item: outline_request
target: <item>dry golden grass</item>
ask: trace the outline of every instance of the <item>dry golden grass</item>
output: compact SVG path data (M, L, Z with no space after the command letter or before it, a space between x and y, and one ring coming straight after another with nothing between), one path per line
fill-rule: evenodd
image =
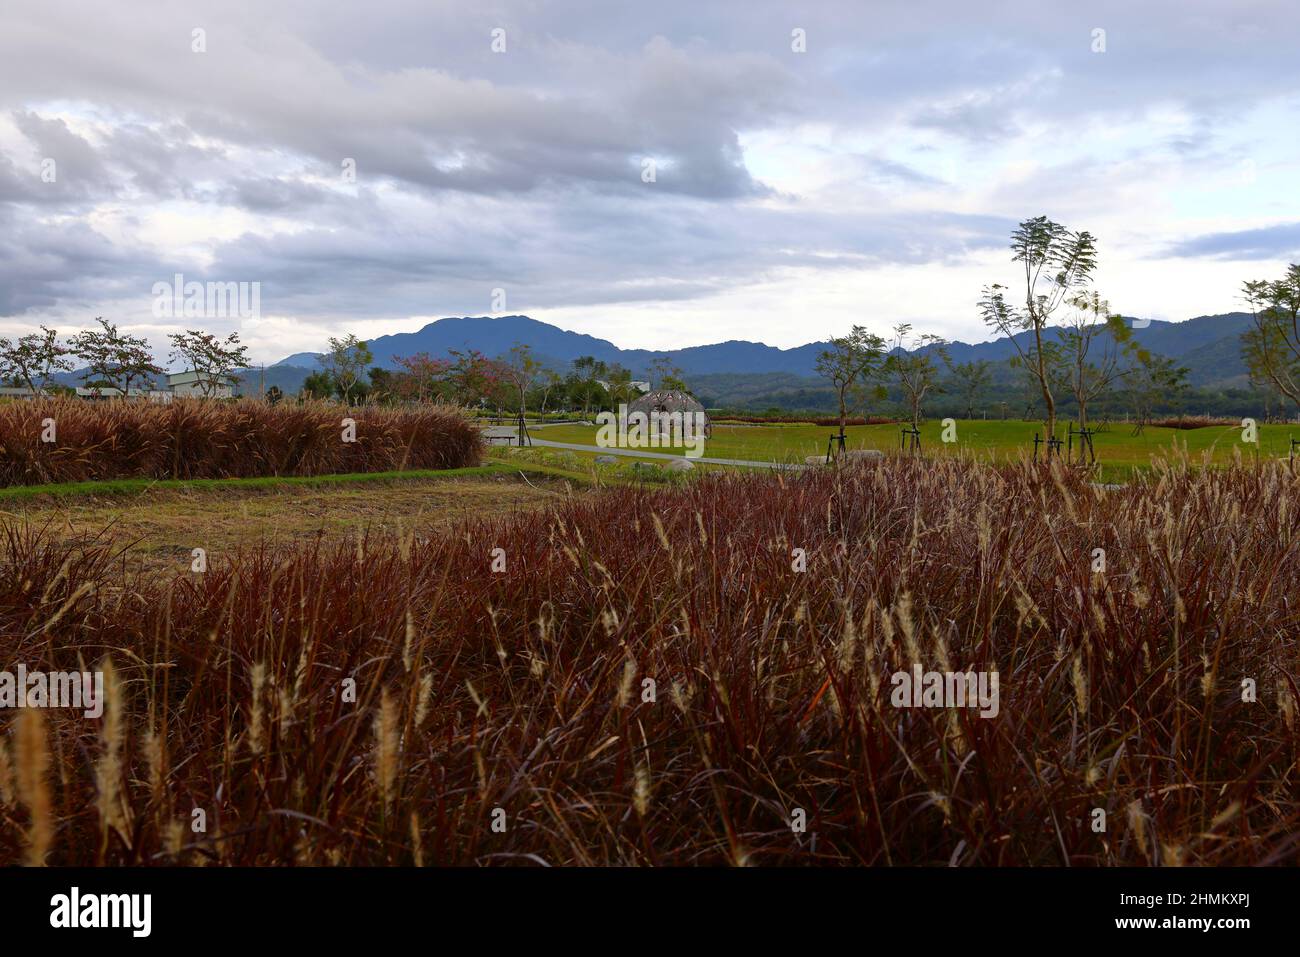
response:
M14 500L4 503L0 516L48 527L54 539L82 543L107 539L127 548L127 560L161 573L189 568L192 548L203 547L212 558L253 544L290 545L319 537L349 536L362 531L428 533L474 516L500 516L545 506L565 495L565 482L534 473L527 481L517 476L491 476L457 479L412 479L321 487L287 486L229 491L197 490L153 490L134 497L119 495L73 500Z

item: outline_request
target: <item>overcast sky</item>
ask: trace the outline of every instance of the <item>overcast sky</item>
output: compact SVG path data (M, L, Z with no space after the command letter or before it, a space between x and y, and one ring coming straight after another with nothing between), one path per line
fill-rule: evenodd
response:
M407 332L441 316L522 313L628 347L669 348L740 338L790 347L863 325L883 334L898 321L965 342L989 338L974 308L984 283L1015 280L1005 243L1016 221L1041 213L1099 237L1098 287L1118 312L1171 320L1238 309L1242 280L1275 276L1300 256L1300 11L1293 0L998 3L995 17L970 0L790 3L370 0L366 3L150 0L126 3L0 0L0 335L21 334L44 322L70 333L101 314L162 347L166 333L197 324L153 315L153 285L181 273L187 280L260 283L260 318L204 320L213 332L239 330L259 361L323 347L326 335Z

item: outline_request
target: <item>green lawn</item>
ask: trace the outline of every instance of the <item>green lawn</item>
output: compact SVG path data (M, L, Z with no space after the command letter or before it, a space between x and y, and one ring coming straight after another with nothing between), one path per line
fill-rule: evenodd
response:
M1129 425L1117 424L1093 438L1097 456L1106 472L1127 473L1133 466L1147 466L1153 456L1166 457L1184 447L1196 462L1207 452L1213 464L1230 463L1235 449L1249 456L1257 447L1244 444L1240 427L1213 426L1188 430L1148 427L1142 436L1133 436ZM834 427L783 424L779 425L716 425L704 451L705 456L759 461L800 462L809 455L824 455ZM926 454L965 454L1005 461L1033 454L1033 435L1042 433L1041 423L994 420L957 420L956 442L950 444L940 441L941 423L937 418L920 426L922 446ZM899 448L900 426L896 425L851 426L847 430L849 448L895 451ZM1258 455L1287 458L1290 435L1300 436L1300 426L1259 425ZM563 425L537 430L536 437L554 441L595 445L596 426ZM653 451L681 454L683 449L661 448ZM1065 440L1064 423L1057 432Z

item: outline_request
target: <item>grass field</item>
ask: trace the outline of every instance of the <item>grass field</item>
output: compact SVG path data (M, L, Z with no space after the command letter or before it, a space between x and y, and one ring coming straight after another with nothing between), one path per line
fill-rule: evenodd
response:
M480 467L443 472L375 473L300 478L150 482L142 480L17 488L0 491L0 517L45 529L52 539L84 547L99 544L112 545L123 562L162 574L190 568L192 550L199 546L215 559L249 547L298 545L321 536L328 539L390 533L423 535L466 519L509 515L551 504L586 477L530 464L515 466L493 463Z
M1242 442L1242 428L1217 426L1182 430L1149 426L1141 436L1133 436L1129 425L1119 424L1094 437L1094 447L1104 472L1126 474L1136 467L1148 467L1153 456L1168 457L1185 450L1196 463L1206 454L1212 464L1227 465L1238 451L1250 457L1257 449ZM806 456L824 455L834 428L806 425L718 425L706 445L704 455L710 457L779 462L802 462ZM920 427L923 451L928 455L967 455L999 461L1013 461L1033 453L1033 435L1042 433L1041 423L992 420L957 420L957 442L949 444L941 441L941 421L931 420ZM849 448L894 451L899 449L900 425L850 426L847 430ZM1287 458L1290 435L1300 436L1300 426L1259 425L1258 455ZM536 436L552 441L596 445L597 426L565 425L538 429ZM684 452L679 448L652 451ZM1065 439L1064 424L1058 434Z
M94 530L129 502L23 500L33 521L0 525L0 633L6 660L49 671L101 667L108 692L103 722L61 708L0 717L0 863L151 865L817 864L1054 865L1282 864L1297 861L1297 660L1297 478L1282 468L1156 469L1117 491L1098 489L1075 472L891 457L876 466L784 474L731 471L665 489L626 484L572 494L502 477L151 493L117 522L155 547L218 535L207 573L192 574L179 553L170 574L126 560ZM1001 700L992 715L959 706L898 706L893 679L916 668L1000 675ZM192 809L206 812L207 830L192 829Z
M210 480L123 479L0 489L0 650L5 661L48 670L103 669L108 719L97 724L67 710L0 715L0 862L71 864L977 864L1123 865L1296 863L1299 621L1291 598L1300 572L1298 477L1270 460L1287 455L1287 427L1261 427L1261 462L1234 462L1239 429L1115 429L1096 440L1104 474L1131 479L1120 489L1100 488L1077 470L1021 467L1033 422L959 422L956 447L940 443L938 421L923 428L926 457L795 472L705 467L649 485L624 459L596 467L597 451L489 449L486 465L460 469ZM1002 697L991 716L957 705L915 711L893 700L893 679L920 668L999 676ZM824 452L830 427L718 425L706 455L763 462L798 461ZM851 447L896 450L897 425L851 427ZM595 427L553 426L535 433L556 442L595 443ZM208 813L208 831L191 829L192 808ZM192 549L205 549L207 569L191 569ZM1105 833L1090 826L1099 810L1110 817Z

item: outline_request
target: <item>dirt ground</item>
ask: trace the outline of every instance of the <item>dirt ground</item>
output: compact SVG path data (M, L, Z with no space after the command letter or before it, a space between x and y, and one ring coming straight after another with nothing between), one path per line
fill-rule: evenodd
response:
M321 535L350 536L362 531L420 532L454 524L462 519L538 509L566 494L566 482L531 475L527 481L517 476L501 476L360 483L325 487L284 486L266 489L218 490L154 490L138 494L80 498L69 501L49 500L9 501L0 510L0 521L28 521L47 528L57 538L87 541L103 536L124 549L125 558L160 572L188 569L193 548L204 547L210 556L263 542L282 546Z

